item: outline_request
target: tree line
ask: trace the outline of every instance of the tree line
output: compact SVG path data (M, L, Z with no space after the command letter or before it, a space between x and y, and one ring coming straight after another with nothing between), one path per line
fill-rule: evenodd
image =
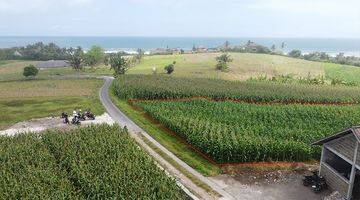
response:
M345 65L349 65L356 66L360 67L360 59L359 57L351 56L345 56L345 54L344 53L340 53L333 57L324 52L314 52L306 54L301 54L303 53L299 50L293 50L288 53L289 58L290 57L297 58L308 60L311 61L328 62Z

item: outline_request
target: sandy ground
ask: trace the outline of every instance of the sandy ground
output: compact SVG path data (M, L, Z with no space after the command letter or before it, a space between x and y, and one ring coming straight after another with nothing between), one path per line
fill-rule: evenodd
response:
M39 132L43 131L47 129L51 129L55 128L60 129L67 129L76 127L77 126L73 125L64 124L62 119L59 117L50 117L46 118L43 118L30 120L28 121L20 122L12 126L8 129L1 131L0 130L0 135L5 135L10 136L26 132ZM84 126L92 124L100 124L105 123L110 124L114 124L114 122L110 116L109 117L108 113L105 113L99 116L96 116L95 120L91 120L81 121L81 126ZM69 121L71 121L72 117L69 117Z
M337 200L341 199L338 195L338 193L327 190L319 194L315 194L310 187L306 187L302 185L302 180L303 174L291 172L277 171L260 174L254 174L248 173L232 175L223 174L218 176L212 177L210 179L218 184L226 191L237 199L248 200L324 200Z

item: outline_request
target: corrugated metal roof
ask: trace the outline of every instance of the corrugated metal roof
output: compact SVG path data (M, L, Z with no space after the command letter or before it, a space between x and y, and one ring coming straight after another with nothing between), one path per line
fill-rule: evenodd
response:
M353 127L353 131L355 136L357 137L358 141L360 141L360 126L355 126L357 127Z
M335 134L322 139L311 144L314 145L321 145L323 144L339 138L345 136L349 134L353 134L353 132L352 128L348 128L350 129L347 129Z
M322 139L311 144L314 145L322 145L336 139L340 138L349 134L354 134L354 135L360 143L360 126L356 126L349 128L342 131L338 133L328 137Z
M49 60L47 61L43 61L38 63L37 66L39 68L49 68L62 67L66 67L70 66L69 62L65 60Z

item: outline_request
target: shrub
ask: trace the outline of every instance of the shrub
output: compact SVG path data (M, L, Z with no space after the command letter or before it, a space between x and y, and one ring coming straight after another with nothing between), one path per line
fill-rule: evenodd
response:
M230 55L226 53L221 55L217 57L216 56L217 65L216 63L216 68L217 70L226 71L228 70L228 64L233 61L230 56Z
M37 75L39 70L33 65L29 65L25 67L23 72L23 76L28 77L33 77Z
M165 70L167 74L171 74L174 70L174 69L176 62L175 60L173 63L168 65L164 67L164 71Z

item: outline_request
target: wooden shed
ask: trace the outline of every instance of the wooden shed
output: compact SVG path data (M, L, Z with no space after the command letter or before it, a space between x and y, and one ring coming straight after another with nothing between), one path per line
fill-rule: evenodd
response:
M359 145L360 141L360 126L349 128L334 135L323 139L312 144L315 145L322 145L322 152L319 171L320 175L325 177L328 185L334 190L339 191L341 195L345 198L349 200L360 200L360 149Z

